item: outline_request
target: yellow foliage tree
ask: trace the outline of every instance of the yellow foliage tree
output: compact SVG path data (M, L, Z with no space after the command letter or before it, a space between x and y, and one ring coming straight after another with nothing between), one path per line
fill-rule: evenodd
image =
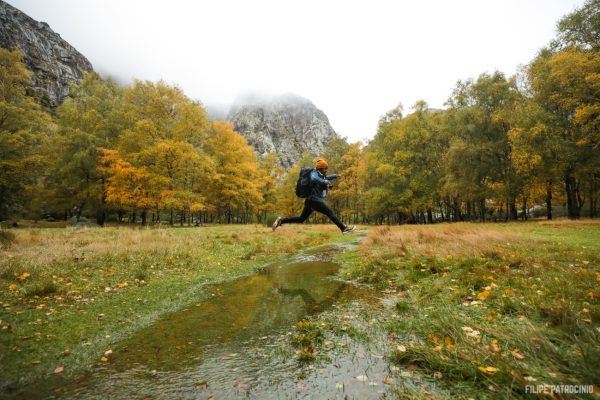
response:
M239 216L238 222L248 222L251 216L259 207L263 199L262 194L262 184L259 179L259 164L256 155L243 136L234 131L232 123L227 122L215 121L212 125L207 143L209 153L212 157L215 164L211 174L211 184L208 193L212 209L217 212L218 217L224 216L226 223L234 223L234 214Z

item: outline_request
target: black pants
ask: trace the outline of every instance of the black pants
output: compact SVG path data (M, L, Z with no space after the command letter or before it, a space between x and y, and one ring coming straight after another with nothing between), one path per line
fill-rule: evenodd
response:
M321 213L325 215L333 222L337 225L339 229L343 231L346 227L330 208L323 202L306 199L304 205L304 207L300 216L291 217L287 217L283 218L281 222L282 224L289 223L303 223L310 215L312 211L316 211Z

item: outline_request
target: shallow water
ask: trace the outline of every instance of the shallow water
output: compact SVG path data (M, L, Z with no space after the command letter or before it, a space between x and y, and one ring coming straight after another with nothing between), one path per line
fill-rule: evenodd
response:
M198 399L247 398L376 398L386 394L382 379L388 374L387 365L380 356L372 357L374 350L345 336L334 338L326 360L320 360L309 366L298 364L288 342L295 323L305 317L323 314L335 319L346 317L349 309L357 311L376 300L371 291L333 278L340 265L331 262L332 255L343 250L343 245L320 248L267 267L258 274L223 283L204 286L202 290L202 300L174 313L165 316L113 347L108 362L72 378L56 376L47 381L35 383L19 394L28 398L76 398L80 399L128 398L191 398Z

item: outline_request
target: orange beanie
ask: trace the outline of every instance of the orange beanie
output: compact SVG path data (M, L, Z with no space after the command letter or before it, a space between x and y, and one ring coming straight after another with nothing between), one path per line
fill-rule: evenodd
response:
M328 168L328 164L324 159L318 158L320 159L317 159L315 167L317 169L321 169Z

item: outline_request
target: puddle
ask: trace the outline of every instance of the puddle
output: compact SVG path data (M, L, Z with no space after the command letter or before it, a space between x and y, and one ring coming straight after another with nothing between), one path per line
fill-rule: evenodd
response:
M331 339L332 347L325 355L328 359L308 366L298 364L288 342L295 323L303 318L318 315L329 318L348 318L347 310L358 312L375 298L370 290L333 278L340 266L331 261L334 254L345 249L345 245L317 248L261 270L258 274L223 283L204 286L202 300L174 313L165 316L128 338L114 345L109 361L73 378L54 376L47 381L35 383L18 394L27 398L127 399L158 398L220 399L225 398L378 398L385 394L383 379L387 374L387 363L365 344L339 334ZM100 356L105 349L98 349Z

